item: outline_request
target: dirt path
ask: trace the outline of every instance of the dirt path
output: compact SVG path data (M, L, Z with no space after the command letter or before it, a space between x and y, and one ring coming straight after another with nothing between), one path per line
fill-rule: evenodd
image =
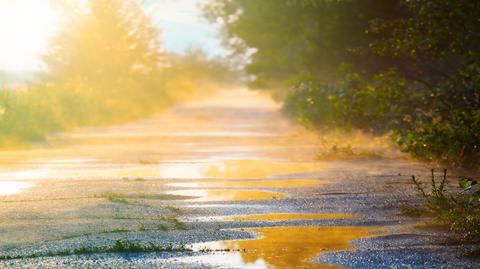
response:
M279 111L279 107L266 96L240 89L223 92L212 98L176 107L171 112L126 125L101 128L82 129L71 134L57 136L32 150L0 153L0 268L38 267L203 268L334 268L338 265L359 268L475 268L478 262L457 256L456 246L443 246L444 236L439 232L411 228L415 221L397 215L397 205L415 202L416 198L409 180L410 174L423 175L428 170L421 165L403 159L318 161L318 150L325 143L318 136L285 120ZM366 140L361 142L382 149L376 141ZM384 151L393 157L392 149L384 147Z

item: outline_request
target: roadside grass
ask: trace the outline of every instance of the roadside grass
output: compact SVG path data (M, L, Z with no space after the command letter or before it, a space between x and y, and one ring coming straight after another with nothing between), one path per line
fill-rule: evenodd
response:
M146 231L147 229L144 223L140 222L142 223L139 223L138 230L141 231Z
M412 180L418 193L423 197L423 205L420 207L404 207L400 208L400 213L408 216L417 217L425 216L433 218L434 222L429 225L438 227L445 226L451 231L459 235L459 240L468 243L480 243L480 190L475 180L471 178L460 178L457 189L451 190L447 190L448 181L447 180L447 170L444 170L442 179L436 178L433 168L431 171L430 190L429 193L424 182L422 182L416 177L412 175ZM477 249L476 252L480 253Z
M405 154L399 151L397 146L392 143L391 139L387 136L373 136L360 131L332 130L323 129L318 132L319 142L317 150L317 159L324 161L333 160L363 160L396 159L400 159L405 158Z
M164 194L147 194L143 193L129 194L115 193L111 192L107 192L99 195L95 195L94 198L103 198L115 203L129 203L128 199L135 200L178 200L185 199L185 196L178 195ZM166 208L172 211L173 207L169 206Z
M157 230L162 231L167 231L168 229L169 228L165 225L163 224L159 224L161 225L158 225Z
M379 153L369 150L355 149L349 144L344 146L336 144L328 148L323 150L317 154L317 159L320 160L373 160L384 159L387 157Z
M100 195L95 195L94 198L108 199L110 202L117 203L130 204L141 205L136 203L133 203L129 200L173 200L182 199L186 196L173 195L167 194L145 194L141 193L133 194L125 194L108 192ZM162 216L155 219L159 220L166 221L172 224L172 230L185 230L186 228L185 224L177 219L182 215L182 210L176 207L169 205L164 207L174 215L172 216ZM115 216L115 219L132 220L147 220L144 218L130 217L122 216ZM140 231L146 229L144 224L141 222ZM148 220L154 220L153 218ZM142 205L143 206L149 206L147 205Z
M138 231L142 232L149 231L158 231L181 230L187 230L187 227L185 223L179 220L179 218L182 214L181 209L170 205L163 207L171 212L166 216L162 216L151 218L128 216L122 216L116 215L113 219L120 220L130 220L138 222L137 228L132 230L122 229L118 229L110 231L106 231L103 233L126 232L131 232ZM109 192L93 196L96 198L106 199L113 203L118 203L132 205L141 205L132 201L136 200L174 200L183 198L183 196L164 194L146 194L142 193L126 194ZM157 221L158 222L153 224L151 223Z
M182 211L177 207L169 205L164 208L168 210L174 215L166 216L162 216L158 218L154 219L148 219L139 217L117 216L113 218L120 220L136 220L141 221L150 220L148 221L157 220L167 222L166 224L160 224L156 226L156 229L148 228L144 222L140 222L138 226L138 231L157 230L161 231L170 230L187 230L186 224L177 218L182 215ZM103 194L93 196L96 198L106 199L113 203L119 203L131 205L146 206L150 205L136 203L130 200L172 200L183 199L186 197L184 196L165 194L146 194L142 193L130 194L125 194L108 192Z
M152 253L169 252L173 253L176 252L191 253L196 251L201 253L210 252L231 252L235 251L239 252L246 251L243 249L233 249L227 248L221 249L212 249L207 247L203 247L197 250L195 250L183 243L175 244L170 243L168 244L157 244L151 241L146 244L142 244L129 241L130 240L118 239L113 245L101 247L89 247L83 246L79 248L71 250L66 250L52 251L44 253L39 253L24 255L0 255L0 261L47 257L54 257L78 255L100 254L117 253Z
M166 219L166 221L170 222L173 225L171 229L174 230L185 230L187 229L185 223L178 220L178 218L174 217L171 217Z
M23 259L30 258L49 257L62 256L79 255L94 254L117 253L141 253L164 252L189 252L193 251L192 249L187 247L184 243L176 245L172 244L155 244L154 242L150 242L147 244L141 244L122 239L120 240L116 240L114 244L109 246L101 247L86 247L84 246L77 249L71 250L62 250L54 252L49 252L42 254L18 255L10 256L6 255L4 256L0 256L0 260L6 260Z
M166 208L172 212L173 213L177 215L181 215L182 213L180 208L172 206L167 206Z
M103 198L109 200L110 202L117 203L128 203L127 196L123 194L116 193L112 193L108 192L100 195L96 195L93 197L98 198Z
M110 231L104 231L104 233L121 233L130 232L130 230L123 228L117 228L115 229L114 229Z

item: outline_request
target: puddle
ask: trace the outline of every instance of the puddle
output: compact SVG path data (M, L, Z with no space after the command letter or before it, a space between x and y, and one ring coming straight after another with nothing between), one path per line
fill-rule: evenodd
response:
M20 193L26 188L32 187L32 184L24 182L0 182L0 196L4 196L16 194Z
M134 178L138 177L153 178L180 179L260 179L277 175L295 173L319 171L322 168L316 163L295 163L267 160L230 160L214 162L203 162L197 161L193 162L161 163L141 164L131 165L124 167L115 167L104 163L100 164L84 162L70 163L63 160L52 160L52 162L45 161L43 165L46 168L16 171L4 173L0 172L0 179L10 179L23 180L55 178L96 179L104 179L130 177ZM306 183L307 184L318 184L319 181L314 182Z
M30 180L46 178L49 176L52 171L51 169L33 169L31 170L25 170L13 172L4 172L0 173L0 180Z
M372 232L383 230L380 228L362 227L320 226L294 226L292 227L278 227L256 228L245 229L245 230L257 233L260 238L249 240L236 240L211 242L196 244L191 247L197 250L206 249L219 250L241 250L239 251L223 252L186 258L179 261L193 262L228 268L274 268L278 269L287 268L342 268L335 266L315 263L313 260L326 252L352 250L350 242L357 239L378 236Z
M301 214L295 213L274 213L270 214L262 214L241 216L227 217L226 220L239 221L277 221L300 220L308 220L329 219L357 219L362 217L360 215L348 214L343 214L331 213L321 214L299 213Z
M182 163L166 165L160 165L156 170L159 177L166 178L189 179L200 179L204 178L219 179L260 179L283 174L287 174L318 171L322 168L320 164L316 163L296 163L268 160L224 160L224 161L201 163ZM313 182L313 180L307 184L319 184L318 181Z
M189 196L199 197L198 198L188 199L185 201L195 201L199 202L210 201L242 201L257 200L261 200L282 199L288 196L285 194L279 193L266 191L246 190L203 190L195 189L193 190L178 190L170 191L166 192L167 194Z
M289 188L302 187L315 186L329 183L327 181L313 180L262 180L260 181L211 181L199 182L177 183L167 184L168 186L179 187L199 188L200 187L246 187L269 188Z
M321 170L322 166L318 163L294 163L277 161L267 160L229 160L221 162L208 166L204 171L204 175L209 178L216 178L245 179L245 178L256 179L270 177L275 175L308 172L313 172Z

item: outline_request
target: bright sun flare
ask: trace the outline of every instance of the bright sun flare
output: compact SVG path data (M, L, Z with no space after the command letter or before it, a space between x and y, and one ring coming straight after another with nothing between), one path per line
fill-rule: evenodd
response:
M59 13L52 8L48 0L0 0L0 70L4 70L16 72L40 70L42 67L41 55L47 50L50 37L54 34L59 24L60 18Z

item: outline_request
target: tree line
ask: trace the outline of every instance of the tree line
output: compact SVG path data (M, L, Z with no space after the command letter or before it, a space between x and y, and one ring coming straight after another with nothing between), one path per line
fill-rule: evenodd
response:
M476 168L480 158L480 2L476 0L451 1L447 0L212 0L204 7L206 17L223 25L224 40L239 56L251 55L245 65L251 88L269 89L277 98L283 100L286 113L307 125L316 128L358 129L378 135L388 134L405 151L415 157L454 167Z

